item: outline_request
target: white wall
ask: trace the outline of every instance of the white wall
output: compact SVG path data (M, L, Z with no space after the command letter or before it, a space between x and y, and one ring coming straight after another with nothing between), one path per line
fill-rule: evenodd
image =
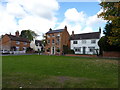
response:
M95 49L99 49L98 43L99 39L83 39L86 40L86 43L82 43L82 40L71 40L70 42L71 46L70 44L72 50L76 51L73 49L76 47L81 47L81 51L79 52L75 52L75 54L83 54L83 47L86 47L86 53L84 54L96 54L96 50L95 52L90 52L89 48L87 47L95 47ZM96 43L91 43L91 40L96 40ZM73 41L77 41L77 44L73 44Z
M38 51L38 48L41 52L41 46L37 46L35 45L35 41L31 41L30 46L32 48L34 49L32 50Z

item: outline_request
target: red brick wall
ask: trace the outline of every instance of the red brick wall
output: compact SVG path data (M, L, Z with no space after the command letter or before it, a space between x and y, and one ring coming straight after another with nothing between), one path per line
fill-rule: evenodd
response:
M20 49L21 52L23 49L23 47L30 47L30 43L27 43L27 45L24 45L24 42L20 42L20 44L16 44L16 41L11 41L9 37L6 35L2 38L2 43L0 43L1 46L2 44L2 49L6 50L10 50L12 46L18 46Z
M45 54L50 54L46 51L48 48L50 48L50 52L51 52L51 48L52 46L55 46L55 48L58 48L59 47L60 48L60 54L62 54L62 51L63 51L63 45L68 45L68 46L71 46L69 45L69 37L70 37L69 33L68 32L66 28L64 31L59 33L60 34L60 38L59 39L60 39L60 44L59 45L57 45L56 44L54 45L52 44L52 39L54 39L55 43L56 43L57 38L56 37L58 35L58 33L50 33L50 34L46 34L46 35L50 35L51 37L48 38L46 38L47 41L50 40L51 43L50 43L45 46L45 49L47 49L45 50ZM52 34L54 34L55 37L52 37ZM50 53L51 54L51 53Z
M104 51L103 53L103 57L120 57L120 52L113 51L109 51L108 53L108 51Z
M25 47L27 47L25 48L30 47L30 43L27 43L27 45L24 45L24 42L20 42L19 40L20 44L16 44L16 41L11 41L11 46L15 46L19 47L19 50L22 51L24 46Z
M11 43L10 38L6 35L2 38L2 42L0 44L2 47L2 49L6 50L10 50Z

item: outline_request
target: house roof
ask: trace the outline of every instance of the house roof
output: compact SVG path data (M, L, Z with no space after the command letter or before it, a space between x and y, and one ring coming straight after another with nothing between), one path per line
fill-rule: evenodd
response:
M26 38L14 36L14 35L7 34L5 35L9 35L8 36L11 40L16 41L29 42L27 43L31 42Z
M46 34L52 33L56 33L63 32L65 30L63 29L59 29L57 30L52 30L47 32Z
M75 34L69 38L71 39L69 40L75 40L88 39L99 39L100 37L100 32L93 32L89 33L85 33L79 34Z
M40 47L41 45L42 47L42 41L38 40L35 40L35 45L37 46L39 42Z

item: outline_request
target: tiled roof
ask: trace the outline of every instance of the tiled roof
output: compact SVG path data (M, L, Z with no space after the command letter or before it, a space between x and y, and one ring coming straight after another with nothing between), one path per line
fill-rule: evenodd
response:
M75 34L69 38L71 39L69 40L75 40L88 39L99 39L100 37L100 32L92 32L90 33L77 34Z
M16 41L28 42L29 43L30 42L27 38L19 37L13 35L7 34L11 40Z
M46 34L50 33L54 33L63 32L65 30L63 29L59 29L57 30L52 30L47 32Z

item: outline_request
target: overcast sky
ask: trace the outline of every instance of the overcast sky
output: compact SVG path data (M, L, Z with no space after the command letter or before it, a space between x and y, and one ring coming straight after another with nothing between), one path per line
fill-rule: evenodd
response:
M46 33L49 29L49 28L56 29L60 29L64 28L65 24L68 28L68 33L69 31L70 35L73 29L76 34L82 33L93 32L94 32L98 31L99 27L101 27L103 31L105 24L107 22L100 18L97 18L97 13L98 15L102 11L100 6L98 0L95 2L64 2L64 0L23 0L0 0L0 35L8 33L8 34L10 33L14 35L16 30L22 31L23 30L30 29L34 31L38 34L42 36L42 34ZM41 39L41 37L38 37L38 39Z

